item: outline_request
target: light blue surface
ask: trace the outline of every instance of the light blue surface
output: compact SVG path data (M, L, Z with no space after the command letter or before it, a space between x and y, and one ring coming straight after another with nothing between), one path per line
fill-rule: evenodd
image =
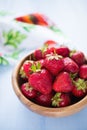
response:
M87 130L87 107L85 108L81 111L71 116L62 118L52 118L41 116L32 112L25 107L18 99L15 94L12 87L11 81L11 77L13 69L11 66L5 67L0 66L0 130ZM46 1L38 0L0 0L0 9L4 9L12 11L21 12L21 13L38 12L38 11L43 13L50 17L59 25L70 38L70 39L78 45L79 45L79 48L83 50L87 53L86 51L87 37L87 1L85 0L53 0L55 1L47 0Z

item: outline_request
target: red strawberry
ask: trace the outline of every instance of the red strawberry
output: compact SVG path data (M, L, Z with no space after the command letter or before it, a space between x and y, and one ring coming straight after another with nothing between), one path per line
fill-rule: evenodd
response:
M83 79L78 78L78 80L77 78L75 82L74 80L74 86L73 87L72 94L77 97L82 97L86 95L87 93L87 81L86 81Z
M44 45L51 46L56 44L58 43L52 40L49 40L45 42Z
M26 60L23 64L20 70L20 74L22 78L28 78L30 76L31 72L32 72L31 67L34 62L35 61L30 60Z
M36 97L35 99L36 103L42 106L50 107L51 105L52 100L51 102L51 100L53 95L52 94L52 93L45 95L41 94Z
M64 70L71 73L78 73L79 69L78 65L70 58L69 57L65 57L63 61L64 61Z
M56 48L54 47L50 47L52 48L46 48L48 49L44 51L43 56L45 58L50 54L54 54L56 52Z
M37 91L32 88L29 84L28 82L24 83L23 83L21 87L21 90L22 92L27 98L32 99L36 97L37 95Z
M40 49L39 49L35 50L35 52L33 54L34 58L37 60L39 60L43 58L42 54L42 50Z
M70 51L68 47L60 46L62 47L56 48L56 52L58 55L62 55L64 57L68 57L70 52Z
M42 59L40 60L35 61L35 64L40 63L42 69L44 66L44 59Z
M61 72L56 78L53 84L53 87L54 91L59 92L66 92L64 93L71 92L73 88L73 86L72 81L68 72Z
M49 55L46 59L45 57L44 63L44 67L47 69L55 76L61 71L63 70L64 66L64 65L63 61L62 56L55 54L51 54L53 55Z
M44 54L47 50L48 49L48 45L44 45L43 47L34 51L33 56L35 60L40 60L46 57L45 56Z
M57 107L64 107L70 105L71 101L69 95L64 93L56 93L52 99L52 106Z
M71 56L70 54L71 57L79 66L85 63L86 60L84 55L83 52L78 51L74 53L71 52Z
M50 73L50 71L49 73L46 69L42 69L42 70L37 71L30 75L29 80L29 84L36 90L43 94L49 94L52 90L52 77Z
M38 60L42 59L46 57L46 55L53 53L57 52L56 51L56 48L54 47L50 47L49 44L44 44L44 46L42 48L35 50L34 54L33 52L34 59Z
M85 64L81 66L79 72L79 74L80 78L87 79L87 64Z

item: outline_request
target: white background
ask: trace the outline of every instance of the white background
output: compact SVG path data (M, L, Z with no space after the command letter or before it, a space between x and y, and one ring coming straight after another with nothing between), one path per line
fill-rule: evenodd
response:
M4 10L2 9L8 10L12 12L17 12L19 14L27 14L33 12L38 12L46 14L49 17L63 30L65 34L67 34L71 40L75 43L79 45L80 43L81 48L84 49L86 48L87 38L87 0L0 0L0 10Z

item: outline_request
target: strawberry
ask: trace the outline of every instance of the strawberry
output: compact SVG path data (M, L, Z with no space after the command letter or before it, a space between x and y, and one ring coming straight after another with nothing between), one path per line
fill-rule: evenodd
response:
M61 72L56 78L53 84L53 87L54 91L59 92L66 92L64 93L71 92L73 88L73 86L72 81L68 72Z
M40 60L35 61L35 64L40 63L42 69L44 66L44 59L42 59Z
M52 106L55 107L64 107L70 105L71 101L69 95L64 93L56 93L52 99Z
M64 70L71 73L78 73L79 69L78 65L70 58L68 57L66 57L63 59L64 63Z
M42 50L40 49L38 49L34 51L33 55L34 59L39 60L43 58L42 54Z
M48 43L45 43L47 44L43 44L45 45L41 48L34 51L33 55L34 59L38 60L43 59L45 58L47 54L55 53L56 48L54 47L50 47Z
M21 91L24 95L26 97L35 103L42 106L49 107L63 107L76 103L82 99L86 94L87 96L87 69L86 58L83 52L70 50L68 47L62 46L56 48L55 45L53 48L53 44L57 44L53 41L52 41L48 40L50 41L45 42L43 47L34 51L33 55L31 58L31 60L27 60L25 61L20 69L19 75L20 73L20 79L22 79L21 85L20 87Z
M35 60L40 60L46 57L45 55L51 53L51 50L49 50L49 45L47 44L45 44L42 46L43 47L34 51L33 56ZM52 49L52 51L53 51L53 50Z
M36 97L37 95L37 91L32 88L27 81L25 84L24 82L21 86L21 90L24 95L29 99L32 99Z
M62 46L57 48L56 47L56 52L58 55L62 55L64 57L68 57L70 52L69 48L67 47Z
M83 52L77 51L73 53L72 50L70 56L79 66L83 64L84 64L86 60L84 55Z
M43 94L49 94L52 90L52 77L49 71L45 69L39 70L41 69L37 70L35 71L37 72L32 73L29 77L29 84L36 90Z
M62 56L56 54L52 54L48 56L47 56L44 61L44 67L47 69L55 76L61 71L62 71L64 67L64 63L63 62Z
M80 78L87 79L87 64L85 64L81 66L79 72L79 74Z
M51 94L53 93L51 93L46 95L42 94L38 95L35 99L36 103L42 106L50 107L51 105L52 100L51 102L51 100L53 95Z
M46 48L48 49L44 51L43 56L45 59L49 54L53 54L56 53L56 48L54 47L50 47L52 48Z
M28 78L32 72L31 67L34 62L35 61L30 60L26 60L23 64L20 70L20 74L22 78Z
M78 78L78 80L77 78L75 82L74 80L74 86L73 87L72 94L77 97L84 97L87 93L87 81L83 80L85 79Z
M45 42L44 45L50 46L55 45L58 43L52 40L49 40Z

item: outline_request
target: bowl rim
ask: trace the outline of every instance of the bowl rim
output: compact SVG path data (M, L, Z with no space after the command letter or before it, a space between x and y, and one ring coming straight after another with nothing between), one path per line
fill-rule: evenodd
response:
M79 111L86 106L87 106L87 95L82 99L76 103L65 107L57 108L52 108L41 106L31 101L23 95L17 83L19 82L17 81L18 77L19 69L23 63L27 58L33 54L33 52L30 53L26 55L26 56L21 59L15 67L12 73L12 85L15 93L22 103L29 109L39 114L47 116L56 117L62 117L71 115Z

